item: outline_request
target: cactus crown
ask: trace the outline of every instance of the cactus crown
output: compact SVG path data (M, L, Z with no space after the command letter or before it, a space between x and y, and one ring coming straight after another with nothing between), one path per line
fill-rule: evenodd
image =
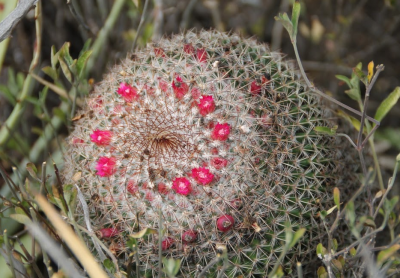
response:
M163 235L162 248L165 256L183 259L180 275L190 278L196 270L195 264L205 265L216 256L216 244L225 244L228 249L230 265L226 272L228 276L263 277L279 256L285 241L285 223L289 222L292 231L304 226L308 231L303 240L288 253L283 263L288 272L296 259L306 263L323 233L319 228L319 221L314 218L317 211L330 205L332 186L336 185L346 163L337 148L341 139L314 132L314 126L334 126L336 115L312 93L305 89L304 82L291 63L284 61L281 54L270 51L266 45L236 35L210 31L203 31L197 34L192 32L165 39L134 54L112 69L90 95L71 136L64 174L66 183L78 183L89 204L91 223L106 241L120 247L116 251L124 262L128 261L125 244L129 234L144 228L159 228L159 214L161 210ZM142 269L155 276L158 259L158 234L151 234L140 239L139 252ZM216 277L219 268L210 268L210 277ZM81 179L75 179L77 171Z

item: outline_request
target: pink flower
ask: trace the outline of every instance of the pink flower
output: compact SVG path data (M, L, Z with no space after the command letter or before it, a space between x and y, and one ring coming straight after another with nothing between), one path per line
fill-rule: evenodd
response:
M196 168L192 169L192 177L198 182L203 185L207 185L211 183L213 181L214 177L215 176L211 173L210 173L209 169L208 169L204 167L199 167L201 168Z
M97 174L98 175L102 177L108 177L112 175L116 172L116 167L115 169L116 163L116 158L114 157L106 157L102 156L104 157L100 157L98 161L96 166Z
M251 83L250 88L250 93L254 95L256 95L261 93L261 86L257 84L259 83L255 82L257 81L255 80Z
M192 190L191 185L188 179L184 177L179 177L181 178L176 178L174 179L172 189L177 193L185 196L191 193Z
M197 240L197 232L193 230L189 230L185 232L182 235L182 241L185 243L191 243Z
M203 95L201 98L199 104L198 102L198 107L201 115L204 116L205 116L210 113L214 112L215 108L215 103L213 99L213 96Z
M217 226L218 230L223 231L221 232L226 232L230 230L234 225L235 222L233 217L230 215L221 215L217 220Z
M229 124L225 123L223 124L217 123L214 127L213 131L211 136L213 140L225 141L228 139L230 132L230 128Z
M182 79L178 74L175 79L172 83L172 87L176 97L180 100L182 99L189 90L189 86L185 83L184 83Z
M168 190L167 186L163 183L159 183L158 186L158 192L161 194L167 194L169 190Z
M159 87L161 90L162 91L165 93L168 92L168 83L162 80L159 80Z
M95 143L96 145L101 146L106 146L110 144L112 137L112 132L110 131L104 130L104 131L96 129L90 136L91 137L91 141Z
M200 98L201 94L201 92L197 87L193 87L191 90L192 97L194 100L198 100Z
M102 238L110 238L115 236L119 234L119 230L116 228L102 228L104 229L100 229L98 233L99 233L101 239Z
M85 141L79 138L76 138L76 137L72 139L72 144L75 144L73 145L77 144L81 144L85 143Z
M196 57L199 62L202 63L206 63L208 58L208 56L206 50L203 48L199 49L197 49L196 53Z
M139 190L139 188L137 184L134 180L129 180L127 186L127 190L130 194L135 195L136 195L136 194Z
M117 92L123 97L126 102L131 102L138 99L139 96L137 92L137 89L123 82L121 82Z
M162 242L162 250L164 251L170 248L175 242L176 241L172 238L170 237L165 238Z
M156 57L166 57L164 50L161 48L154 48L154 52Z
M211 164L215 169L219 170L225 167L226 167L228 161L226 159L218 157L214 157L213 159L212 157Z
M188 54L194 54L194 48L191 43L187 43L189 44L185 44L183 48L184 52Z

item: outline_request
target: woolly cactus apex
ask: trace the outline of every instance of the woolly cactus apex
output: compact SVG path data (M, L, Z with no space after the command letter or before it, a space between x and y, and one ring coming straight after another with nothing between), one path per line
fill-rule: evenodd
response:
M333 185L347 187L344 181L351 181L351 157L340 155L349 152L340 138L317 133L313 129L317 126L333 127L336 123L336 115L315 95L307 90L298 72L279 53L271 52L266 45L258 43L254 40L215 31L203 31L197 34L191 32L158 42L157 47L150 46L135 54L134 59L127 59L110 71L90 95L72 134L65 164L64 176L66 183L77 183L89 204L91 225L98 230L108 227L118 227L118 233L113 236L122 244L128 240L128 235L146 227L158 229L160 211L163 218L162 230L169 236L162 240L163 256L183 259L179 276L192 277L196 271L196 263L205 266L216 257L216 244L227 245L229 264L226 274L230 277L263 277L273 268L285 242L285 223L290 223L293 232L304 226L308 231L302 240L288 252L281 263L285 272L292 273L296 259L306 265L315 253L315 247L325 233L316 217L317 211L331 207ZM140 270L157 277L158 253L158 236L150 234L139 240ZM208 277L216 277L221 269L216 265L209 268ZM128 261L129 250L120 254L121 265ZM82 208L78 208L78 218L83 217ZM79 181L74 177L77 172L81 172ZM92 196L99 196L96 202L92 202ZM75 138L82 140L77 145Z

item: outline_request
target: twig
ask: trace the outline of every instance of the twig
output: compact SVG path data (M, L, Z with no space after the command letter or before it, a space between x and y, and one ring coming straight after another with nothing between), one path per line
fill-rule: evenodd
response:
M92 54L87 63L84 77L87 76L88 72L92 69L94 65L96 60L104 48L105 43L109 35L112 31L118 18L124 4L126 0L116 0L113 5L110 13L104 25L100 31L92 47Z
M8 230L4 230L3 235L4 239L4 243L6 250L7 255L10 266L11 271L14 278L16 277L15 269L14 266L12 253L8 238L7 231Z
M295 41L292 41L297 61L302 75L308 87L314 92L321 96L338 105L350 111L359 116L362 116L363 114L355 109L352 108L329 96L325 94L314 86L309 80L306 74L305 73L301 60L297 49L297 45ZM380 122L371 117L367 115L365 115L366 119L367 119L379 126Z
M147 12L148 4L149 1L147 0L145 0L144 9L143 9L140 21L136 34L132 47L132 51L134 52L136 47L136 44L142 28L143 24L145 20L145 16Z
M32 93L34 81L29 74L25 79L21 93L18 97L19 101L15 106L12 112L0 129L0 147L2 147L7 141L10 135L9 130L7 129L13 130L17 124L21 119L21 114L25 111L26 100L28 96ZM42 22L41 5L39 1L35 11L35 15L36 19L35 23L36 29L36 46L34 49L33 57L32 61L30 65L29 72L36 70L38 64L40 59L41 47L42 31ZM26 4L30 1L35 3L39 0L23 0L25 1L20 1L20 5L24 3ZM3 22L7 20L7 17Z
M71 0L67 0L67 4L72 14L81 26L87 31L91 34L94 35L90 29L81 16L77 13Z
M161 0L154 0L154 14L153 31L152 40L155 41L159 40L161 37L163 33L163 22L164 18L163 9L163 1Z
M378 65L376 68L377 70L373 77L373 78L366 88L365 98L364 103L362 117L360 123L361 123L359 132L358 136L358 140L357 144L358 148L361 148L362 146L362 136L365 118L366 116L366 112L370 94L370 92L373 86L376 81L377 77L379 76L380 72L384 70L384 65Z
M181 23L180 24L180 29L183 31L187 29L188 24L190 17L190 15L197 1L198 0L190 0L190 1L187 6L183 14Z
M36 263L36 259L35 258L31 256L18 236L15 237L15 238L21 248L24 253L25 257L26 257L29 264L32 265L33 269L38 277L40 278L44 278L41 272ZM33 251L32 255L35 256L35 254ZM33 245L34 247L34 244Z
M0 42L10 36L13 29L26 14L38 1L39 0L20 0L16 8L1 22L0 23Z

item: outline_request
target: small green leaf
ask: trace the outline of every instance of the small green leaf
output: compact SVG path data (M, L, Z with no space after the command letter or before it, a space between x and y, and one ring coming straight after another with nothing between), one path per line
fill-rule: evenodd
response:
M55 71L56 69L56 67L59 61L59 52L56 52L56 49L54 45L51 48L51 66Z
M333 258L332 263L337 270L341 271L343 268L341 262L335 259L334 260Z
M364 222L363 225L369 227L371 227L375 229L376 227L376 225L373 218L369 216L365 218L363 222Z
M114 273L115 273L115 267L113 263L110 259L106 259L103 261L103 265L109 272Z
M338 246L338 244L337 239L333 238L332 243L332 248L335 252L337 250Z
M82 77L82 72L83 74L85 66L87 62L92 53L91 49L90 51L86 51L78 58L76 68L77 66L77 75L79 78Z
M61 108L56 107L54 109L53 107L53 111L52 109L54 115L61 119L63 123L67 125L67 117L63 110L59 109Z
M53 68L49 66L45 66L47 67L42 68L42 71L49 76L54 80L57 80L58 79L58 75L57 70L56 70Z
M363 71L357 67L353 68L353 70L355 74L359 79L361 81L366 85L368 85L368 81L367 77Z
M164 267L164 271L167 275L167 276L171 278L175 277L178 273L180 268L181 262L181 260L180 259L176 259L170 258L168 259L164 257L163 256L162 260Z
M324 134L331 135L331 136L336 134L336 131L338 127L336 124L334 127L330 128L331 127L318 126L314 127L314 130L317 132Z
M28 164L27 162L26 169L32 178L34 178L36 181L41 182L41 181L37 176L37 169L35 165L33 163L29 162Z
M332 213L337 207L336 205L331 208L326 212L328 214L326 216Z
M70 65L74 62L73 61L72 57L71 57L69 52L70 44L69 42L66 42L62 47L59 52L60 54L60 58L64 59L67 64ZM61 59L60 60L61 62Z
M90 48L92 40L90 37L85 43L82 49L79 54L79 57L81 57L85 51L86 52Z
M296 231L289 245L289 249L290 249L296 245L297 243L303 236L306 231L306 229L305 228L301 228L297 231Z
M21 214L11 214L9 217L14 220L20 223L25 225L30 224L31 224L32 221L31 220L27 215Z
M279 14L278 17L275 17L275 21L276 20L282 23L284 27L288 32L291 37L293 32L293 27L292 23L289 18L287 14L285 13L282 14Z
M131 234L130 237L134 238L138 239L136 238L141 238L146 235L151 234L156 234L158 233L157 229L147 228L146 228L136 233Z
M360 91L359 89L348 89L350 90L346 90L345 93L352 99L356 101L360 101L361 100L361 96Z
M298 22L300 14L301 9L301 5L300 5L299 1L295 1L294 5L293 5L291 22L292 24L292 31L291 36L293 40L295 40L297 35L298 27Z
M318 278L328 278L328 273L327 273L325 268L322 266L320 266L317 271Z
M394 91L390 93L388 97L384 100L382 102L379 106L377 110L374 118L378 121L381 121L397 102L400 97L400 87L396 87Z
M351 123L356 130L359 131L361 125L359 120L349 115L342 110L338 110L338 115L342 116L344 118L350 123ZM365 128L364 131L366 130Z
M354 202L350 201L349 201L346 207L346 219L350 222L350 226L353 227L354 225L355 219L356 217L354 209Z
M317 246L316 251L317 254L320 259L321 259L327 254L327 250L326 249L322 244L323 243L319 243Z
M71 84L73 80L72 79L72 75L67 64L66 63L63 59L59 59L59 61L61 66L62 72L63 70L64 75Z
M339 211L340 209L340 191L336 186L333 191L334 201L334 202L337 207Z
M352 88L352 86L350 82L350 79L347 77L343 75L335 75L336 78L346 83L349 88Z
M351 248L349 252L350 252L350 255L354 257L355 255L356 257L357 252L355 248L353 248L355 247Z
M383 263L387 261L395 252L400 249L400 244L396 244L386 249L379 252L377 258L377 263L379 267L383 265Z

